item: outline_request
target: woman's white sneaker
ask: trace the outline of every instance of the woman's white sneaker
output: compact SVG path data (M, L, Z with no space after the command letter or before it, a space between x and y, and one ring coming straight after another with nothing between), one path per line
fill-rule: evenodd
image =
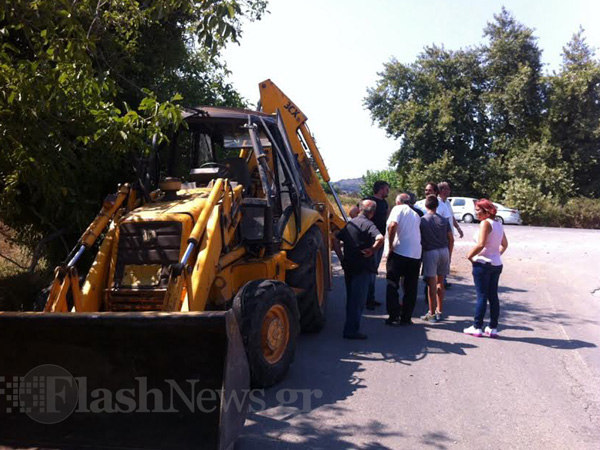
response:
M487 325L484 331L485 336L491 337L492 338L496 338L498 337L498 333L497 329L493 328L491 328L488 326Z
M483 334L481 328L477 328L473 325L469 327L464 329L463 328L463 333L477 337L481 337Z

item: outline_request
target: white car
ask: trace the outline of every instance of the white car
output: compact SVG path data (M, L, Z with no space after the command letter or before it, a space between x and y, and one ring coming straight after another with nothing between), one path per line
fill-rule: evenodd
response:
M474 198L462 197L449 197L448 199L451 204L454 216L457 221L462 221L466 223L472 223L476 221L475 206L475 202L478 200Z
M462 221L466 223L470 223L477 222L475 210L475 203L478 199L466 197L449 197L448 199L452 206L454 216L457 221ZM508 224L522 224L522 220L518 210L508 208L498 203L493 203L497 209L496 217L500 222Z
M522 225L522 220L519 211L515 209L511 209L504 206L498 203L493 203L497 209L496 218L502 223L511 224L515 224Z

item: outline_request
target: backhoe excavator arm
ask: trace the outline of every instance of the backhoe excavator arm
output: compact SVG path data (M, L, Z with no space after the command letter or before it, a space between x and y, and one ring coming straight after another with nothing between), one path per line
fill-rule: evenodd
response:
M262 109L267 113L274 114L280 112L293 152L300 166L300 171L310 197L315 202L321 204L325 207L321 212L325 221L339 229L343 228L347 220L346 214L336 193L330 183L330 177L321 155L316 145L315 141L306 124L307 116L270 80L264 80L259 86ZM337 204L337 208L333 207L320 183L315 170L309 158L309 153L323 180L329 184Z
M74 255L66 265L58 266L55 270L55 275L46 304L44 308L44 312L69 312L69 307L67 297L70 291L73 297L73 306L77 312L82 310L82 294L79 283L79 278L75 265L84 252L92 246L107 226L116 216L130 194L135 192L128 184L120 185L118 193L107 196L103 203L101 210L79 239L78 244L73 251Z

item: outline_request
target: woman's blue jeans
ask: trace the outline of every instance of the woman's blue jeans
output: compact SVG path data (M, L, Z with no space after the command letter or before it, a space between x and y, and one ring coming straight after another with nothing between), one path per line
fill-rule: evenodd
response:
M472 272L477 295L477 302L474 320L474 326L477 328L482 328L488 301L490 305L490 328L497 328L500 309L498 294L498 287L499 279L503 266L494 266L489 263L474 262Z

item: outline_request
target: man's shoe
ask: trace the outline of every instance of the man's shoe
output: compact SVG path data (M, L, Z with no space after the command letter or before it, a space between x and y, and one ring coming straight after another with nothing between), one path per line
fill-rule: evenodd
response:
M385 320L385 324L388 325L393 326L400 325L401 323L400 319L398 318L389 318Z
M453 285L451 283L445 282L444 285L445 289L450 289Z
M425 315L421 316L421 319L425 321L432 322L437 322L436 315L434 314L432 314L428 311Z
M473 336L477 337L481 337L483 334L481 328L477 328L473 325L469 327L464 329L463 328L463 333Z
M497 329L486 326L485 330L484 331L484 335L491 338L497 338L499 337Z
M400 325L403 326L413 325L414 324L412 320L410 319L406 320L402 319L400 321Z
M364 340L368 338L368 336L364 334L360 333L355 333L357 334L347 335L343 335L344 339L357 340Z

